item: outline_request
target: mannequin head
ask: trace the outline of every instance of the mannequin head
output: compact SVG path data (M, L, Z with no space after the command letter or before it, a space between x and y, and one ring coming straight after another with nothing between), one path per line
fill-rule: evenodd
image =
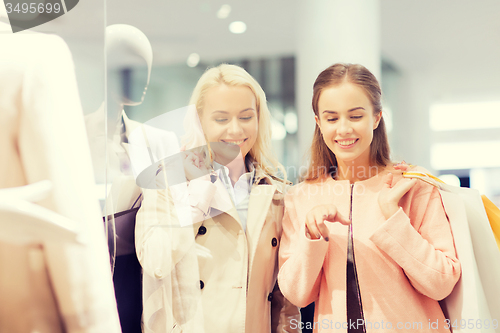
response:
M123 105L138 105L142 103L148 86L151 70L153 55L151 44L145 34L141 31L133 26L122 24L116 24L106 27L106 66L108 77L108 82L107 86L108 92L108 106L110 102L120 105L120 112ZM144 73L138 77L146 78L139 85L143 87L142 94L138 97L128 96L124 89L127 80L132 78L126 74L131 67L144 68Z

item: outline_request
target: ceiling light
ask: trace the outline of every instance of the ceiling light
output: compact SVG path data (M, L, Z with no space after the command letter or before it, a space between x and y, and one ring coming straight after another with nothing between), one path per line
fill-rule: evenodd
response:
M217 13L217 18L222 19L224 19L228 17L231 11L231 6L226 4L221 6Z
M196 67L198 64L200 60L200 58L199 54L195 53L193 53L189 55L187 61L187 65L190 67Z
M236 34L240 34L245 32L247 28L246 24L244 22L240 21L234 21L229 25L229 29L232 33Z

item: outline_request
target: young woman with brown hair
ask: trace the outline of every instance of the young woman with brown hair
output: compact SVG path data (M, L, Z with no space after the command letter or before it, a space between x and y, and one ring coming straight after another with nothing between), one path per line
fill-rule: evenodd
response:
M317 124L311 149L311 162L304 182L293 187L286 195L278 281L283 294L295 305L304 306L315 301L315 318L313 326L315 332L391 332L403 329L419 332L430 332L430 323L438 321L439 325L433 332L447 332L443 313L438 302L450 293L460 276L460 264L456 257L452 235L437 188L421 181L402 178L401 172L391 163L381 104L381 89L375 77L362 65L336 64L321 72L314 85L312 106Z

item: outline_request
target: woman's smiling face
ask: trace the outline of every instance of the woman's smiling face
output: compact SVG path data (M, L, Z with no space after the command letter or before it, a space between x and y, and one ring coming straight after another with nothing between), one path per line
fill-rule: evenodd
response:
M363 90L358 86L348 82L327 88L322 91L318 101L318 116L315 116L316 121L321 130L322 135L325 142L328 147L335 155L339 163L352 163L355 165L369 165L370 147L373 137L373 130L377 128L381 117L381 112L374 116L373 106Z
M245 86L234 86L220 85L208 89L205 94L203 108L201 114L201 123L205 134L209 142L221 142L227 145L228 149L217 149L216 155L224 155L225 150L230 160L234 159L234 147L238 146L244 159L256 142L258 134L258 114L256 104L256 99L251 89Z

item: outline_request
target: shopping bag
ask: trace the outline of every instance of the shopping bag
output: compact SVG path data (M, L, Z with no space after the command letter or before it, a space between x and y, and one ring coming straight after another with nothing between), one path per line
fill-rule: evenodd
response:
M500 321L500 252L497 246L480 194L477 190L441 184L442 191L458 194L463 200L470 232L474 254L480 279L485 293L486 299L492 320ZM500 328L496 328L496 332L500 332Z
M448 217L453 235L457 252L457 256L461 263L462 273L461 277L450 295L440 302L450 327L454 333L461 332L493 332L500 333L500 252L497 247L479 192L473 189L462 188L445 184L428 174L420 174L413 171L403 174L408 178L419 178L439 188L444 208Z
M470 223L466 208L466 203L462 197L456 193L440 190L443 204L451 226L457 252L457 256L460 261L462 272L461 277L450 295L440 302L441 305L449 321L449 325L454 333L461 332L498 332L493 329L493 318L488 305L485 288L481 279L479 267L475 254L469 223ZM472 329L466 328L470 319L473 322ZM481 326L476 324L481 322Z
M490 224L491 228L493 232L497 245L500 251L500 209L484 195L481 196Z

